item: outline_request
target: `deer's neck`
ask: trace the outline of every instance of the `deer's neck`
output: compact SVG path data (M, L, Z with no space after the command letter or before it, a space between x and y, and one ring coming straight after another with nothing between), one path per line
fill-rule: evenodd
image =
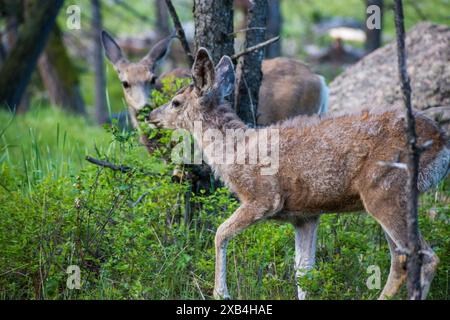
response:
M244 133L248 128L228 106L224 106L216 109L214 114L209 114L201 121L195 123L193 135L196 141L200 146L202 150L205 162L209 164L213 170L216 176L220 176L224 181L227 184L231 187L228 180L228 174L231 168L236 163L230 158L236 151L236 146L240 143L244 143L245 137Z
M227 130L237 130L239 129L246 130L247 128L246 124L240 119L234 111L232 111L230 105L223 105L216 108L215 113L205 119L205 127L211 129L216 129L220 131L225 134Z
M139 122L137 118L137 111L133 108L134 107L128 106L128 112L132 125L134 129L139 129Z

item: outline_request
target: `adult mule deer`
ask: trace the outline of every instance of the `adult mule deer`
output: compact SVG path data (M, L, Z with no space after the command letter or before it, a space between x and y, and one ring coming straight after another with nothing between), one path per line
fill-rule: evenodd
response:
M321 114L327 112L328 94L328 88L323 77L315 74L302 62L287 58L273 58L275 59L264 60L262 64L263 80L260 88L257 121L257 125L266 125L302 114L311 115L317 113ZM108 59L113 65L123 86L123 91L128 107L131 120L134 127L138 126L137 113L147 105L152 91L161 89L161 81L166 78L186 78L191 76L189 69L178 68L160 75L156 75L156 67L167 55L171 42L174 36L170 36L157 42L147 55L137 62L130 62L124 54L117 42L104 30L102 36L102 42Z
M316 228L319 215L328 212L338 213L365 210L384 228L391 252L391 266L389 276L380 297L385 298L393 296L404 282L406 274L402 250L407 247L406 212L407 191L406 187L407 171L402 162L406 162L406 139L403 113L392 111L335 116L327 118L301 116L279 123L268 128L250 129L240 120L223 98L233 91L235 79L233 65L229 57L224 56L215 68L207 50L202 48L197 52L192 71L193 83L178 92L170 102L152 111L147 117L149 124L170 129L184 129L191 132L215 172L240 199L242 205L218 228L215 239L216 259L214 296L218 298L229 298L226 282L226 251L228 242L232 237L256 222L273 219L292 223L295 227L295 265L297 277L313 266L315 254ZM432 144L421 156L418 189L423 192L435 185L448 173L450 159L449 142L433 121L417 113L416 118L416 128L420 144L427 142ZM264 130L275 130L276 134L265 140L275 150L279 150L279 169L272 174L262 174L265 165L260 162L254 163L234 161L213 161L223 148L231 148L234 152L244 144L246 159L258 154L261 143L259 133ZM426 297L439 260L426 242L421 238L424 262L421 272L422 293ZM222 139L206 139L211 136L210 131L226 135L237 130L247 132L231 143ZM298 298L303 299L306 293L298 286Z

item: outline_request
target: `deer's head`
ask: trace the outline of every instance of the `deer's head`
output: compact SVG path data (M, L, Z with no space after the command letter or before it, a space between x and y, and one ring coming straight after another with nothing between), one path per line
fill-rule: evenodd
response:
M216 108L223 103L224 98L232 93L234 89L235 78L234 67L231 58L227 56L222 57L222 58L215 68L209 52L204 48L200 48L197 53L192 69L192 76L193 82L179 91L170 102L152 111L147 118L147 121L159 127L169 129L185 129L191 131L195 121L208 121L213 118L216 113Z
M102 31L102 43L108 60L113 64L114 68L117 72L123 88L124 95L128 105L137 112L147 105L150 94L154 88L158 77L155 74L156 65L163 60L167 54L172 40L175 36L170 36L156 43L147 55L138 62L130 62L114 39L106 31Z

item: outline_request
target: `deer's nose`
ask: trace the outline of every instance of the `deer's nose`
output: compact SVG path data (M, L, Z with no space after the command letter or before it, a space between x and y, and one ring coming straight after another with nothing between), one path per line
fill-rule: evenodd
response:
M145 116L145 120L147 123L157 125L158 121L156 116L158 112L158 109L156 109L150 112Z

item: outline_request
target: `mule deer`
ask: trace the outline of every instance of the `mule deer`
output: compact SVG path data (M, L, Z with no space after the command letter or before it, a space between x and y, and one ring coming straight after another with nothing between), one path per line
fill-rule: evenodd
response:
M152 90L161 88L161 83L162 79L172 77L188 77L190 73L185 73L185 69L176 69L170 72L165 73L158 77L155 72L156 67L164 59L168 52L172 39L175 37L172 35L157 42L152 48L149 53L138 62L130 62L114 39L104 30L102 33L102 42L107 58L113 65L117 73L122 84L125 99L128 105L128 109L133 127L137 128L138 124L137 115L139 111L148 105L148 100Z
M406 278L404 259L400 249L407 247L406 214L407 191L405 187L408 173L402 165L385 165L394 161L406 162L407 156L403 114L396 110L376 113L364 112L360 114L333 116L326 118L300 116L268 127L279 132L279 169L274 175L261 175L262 164L215 163L209 163L215 172L238 197L241 202L240 207L218 228L215 239L216 259L214 297L219 298L229 298L226 282L226 252L229 239L256 222L272 219L293 223L295 229L295 265L297 277L313 267L315 256L315 247L318 218L322 213L331 212L339 213L365 210L382 226L389 244L391 255L390 273L380 298L392 297L398 290ZM233 65L229 57L224 56L215 68L207 50L202 48L197 52L192 71L193 83L179 91L170 102L152 111L146 118L149 123L158 127L188 130L199 144L208 159L213 158L211 144L218 141L205 141L203 136L208 129L224 133L228 130L248 130L247 126L240 120L224 99L233 90L235 79ZM432 120L417 113L416 124L419 143L432 142L431 146L421 155L418 189L423 192L435 185L448 174L450 160L449 141ZM426 242L421 238L422 249L425 253L421 276L422 293L425 299L439 260ZM257 133L262 129L254 129L233 145L246 144L246 158L258 152ZM202 121L202 131L194 130L196 121ZM298 286L298 298L303 299L306 293Z
M263 80L260 88L257 121L257 125L266 125L302 114L311 115L317 113L321 114L327 112L328 94L328 88L323 77L315 74L304 64L299 61L287 58L273 58L275 59L264 60L262 64ZM180 68L164 73L158 77L155 73L156 65L162 61L167 54L171 41L174 37L170 36L156 43L149 53L137 63L130 62L126 57L118 44L107 32L103 31L102 36L102 41L107 57L114 67L123 85L123 92L129 108L129 112L133 126L137 128L137 113L147 105L152 90L159 90L163 79L172 77L179 78L190 78L190 70Z

